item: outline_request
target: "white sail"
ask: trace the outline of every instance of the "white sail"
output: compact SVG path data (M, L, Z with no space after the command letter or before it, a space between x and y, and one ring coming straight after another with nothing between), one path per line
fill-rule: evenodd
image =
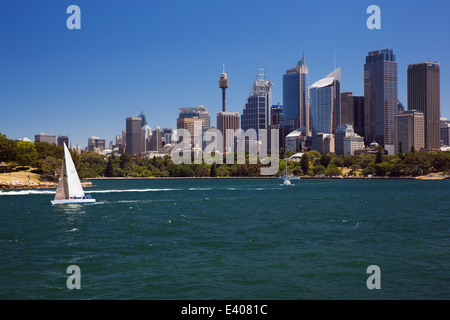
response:
M70 153L66 145L64 143L64 153L65 157L64 157L66 173L67 175L67 182L68 192L69 198L75 197L79 198L84 196L85 194L82 187L73 161Z
M62 200L69 199L67 183L67 177L64 163L64 159L62 164L59 179L57 190L54 200Z

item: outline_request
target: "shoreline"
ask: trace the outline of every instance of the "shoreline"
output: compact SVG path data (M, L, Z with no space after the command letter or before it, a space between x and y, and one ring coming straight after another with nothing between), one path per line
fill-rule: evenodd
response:
M81 183L84 188L93 186L92 181L107 180L187 180L255 180L277 180L281 177L113 177L109 178L105 177L97 178L86 178ZM450 176L422 176L420 177L344 177L302 177L292 180L409 180L432 181L437 181L450 180ZM12 190L35 189L57 189L57 183L51 182L41 182L12 180L10 181L0 181L0 190Z

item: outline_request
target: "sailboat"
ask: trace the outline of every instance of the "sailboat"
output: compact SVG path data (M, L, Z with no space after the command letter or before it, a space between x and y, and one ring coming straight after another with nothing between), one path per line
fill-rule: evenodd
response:
M284 181L283 184L283 186L290 186L292 185L290 177L287 172L287 166L286 164L286 168L284 176L282 177Z
M97 200L91 198L90 195L86 196L84 192L78 175L73 161L70 153L65 143L64 144L64 158L60 173L57 190L55 197L53 201L51 201L52 205L61 204L69 204L88 203L92 203Z

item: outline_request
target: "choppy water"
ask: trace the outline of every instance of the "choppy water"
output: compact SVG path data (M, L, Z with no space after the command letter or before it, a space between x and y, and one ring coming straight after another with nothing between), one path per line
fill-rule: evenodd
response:
M119 181L94 181L94 188L85 188L98 200L96 204L51 206L54 190L29 190L0 192L0 299L288 299L450 299L450 218L449 201L450 181L355 181L331 180L295 181L294 187L281 187L279 180L123 180ZM381 290L368 290L366 269L370 264L381 267ZM75 264L81 268L81 290L68 290L66 268Z

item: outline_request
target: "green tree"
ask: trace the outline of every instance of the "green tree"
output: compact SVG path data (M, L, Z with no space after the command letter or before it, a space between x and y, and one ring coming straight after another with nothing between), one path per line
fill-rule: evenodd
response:
M217 177L216 164L214 163L211 165L210 172L209 176L212 177Z
M304 175L308 175L307 174L310 168L309 155L306 153L304 153L301 159L300 165Z
M342 170L337 167L336 165L332 164L330 164L327 168L326 170L325 168L324 174L329 177L342 176Z
M112 162L113 159L111 158L109 158L108 163L105 170L104 176L107 177L114 177L114 170Z
M194 171L195 172L195 176L198 177L207 177L208 175L208 169L203 166L200 165L196 167Z
M57 176L59 175L62 164L63 159L58 159L50 156L45 159L46 160L41 160L39 163L39 167L41 168L42 172L42 177L44 180L55 181L57 180Z
M38 154L35 147L34 143L31 142L21 141L17 143L16 148L16 160L19 165L24 166L32 166L36 164L38 159Z
M0 162L10 162L15 160L16 158L16 147L17 143L13 140L8 139L5 135L1 134L0 135Z
M375 169L375 174L378 176L386 176L390 175L391 169L392 171L393 166L392 164L385 162L381 162L383 163L376 164Z
M315 175L320 175L325 174L325 167L321 165L320 165L313 167L313 171Z
M379 164L383 162L383 155L384 151L383 147L379 146L378 145L377 150L375 162L375 164Z
M332 159L330 155L326 154L324 154L320 159L320 164L325 168L327 168L329 165Z

